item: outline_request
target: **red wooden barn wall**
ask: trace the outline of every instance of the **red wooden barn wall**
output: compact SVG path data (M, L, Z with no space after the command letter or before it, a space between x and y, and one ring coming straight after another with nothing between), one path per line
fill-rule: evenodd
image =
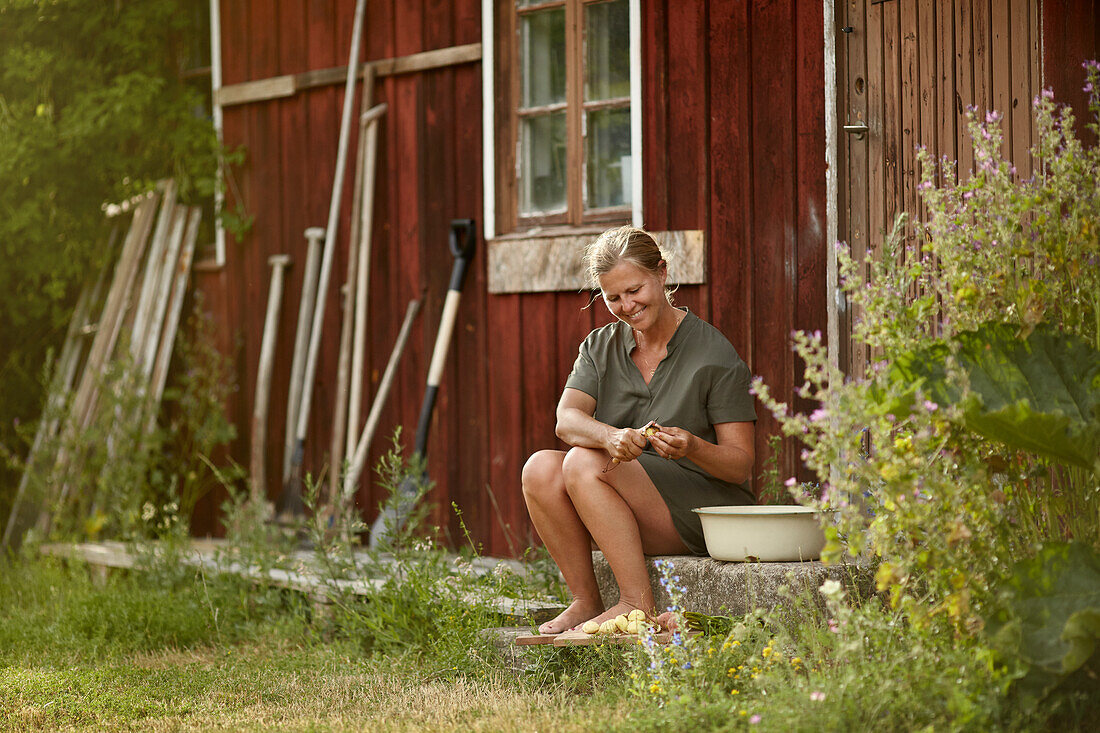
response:
M708 284L681 288L676 298L725 332L756 374L762 375L777 394L790 399L797 372L787 336L792 329L825 329L825 252L822 7L818 2L643 0L645 226L651 229L705 229L708 243ZM583 335L609 319L604 308L575 293L487 295L484 244L481 240L464 294L428 449L430 474L437 484L435 521L458 539L450 501L458 503L473 537L494 554L516 554L533 541L518 481L527 454L555 444L552 411ZM418 320L373 452L377 458L394 426L405 425L404 443L411 443L452 259L446 246L449 219L481 216L481 67L468 65L383 79L374 87L375 101L390 104L383 126L370 306L370 386L363 405L364 416L409 300L425 291L425 308ZM304 228L325 224L336 153L343 86L335 85L276 100L225 108L225 141L248 148L247 162L235 172L232 194L256 220L241 244L230 243L225 270L198 275L227 347L236 357L239 392L228 409L241 434L231 453L247 466L249 427L269 277L268 256L287 252L293 257L283 304L269 420L268 495L278 493L289 369L305 253ZM227 84L346 64L355 0L241 0L222 4L223 83ZM362 61L481 41L479 0L370 0ZM352 168L350 162L337 255L330 287L305 466L316 473L328 452L339 335L339 285L345 279ZM194 521L197 531L217 531L217 496L201 503ZM759 407L758 469L775 422ZM369 521L381 490L365 482L357 500ZM794 471L794 448L783 452L784 473Z

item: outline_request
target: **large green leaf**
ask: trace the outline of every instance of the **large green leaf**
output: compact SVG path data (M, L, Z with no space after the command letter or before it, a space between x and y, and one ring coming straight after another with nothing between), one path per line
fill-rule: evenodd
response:
M901 386L901 397L884 402L883 409L903 414L912 408L917 390L935 403L960 405L966 427L987 438L1084 468L1096 469L1100 455L1100 353L1081 338L1041 325L1025 339L1017 338L1015 326L988 322L975 331L959 333L951 345L941 342L895 359L887 376L896 388ZM962 379L948 378L947 364L950 351L954 350Z
M987 622L987 630L994 646L1007 656L1018 658L1028 665L1029 671L1020 684L1032 697L1039 698L1077 671L1094 655L1100 636L1100 554L1086 543L1049 543L1034 557L1017 562L1007 580L997 589L1001 610Z

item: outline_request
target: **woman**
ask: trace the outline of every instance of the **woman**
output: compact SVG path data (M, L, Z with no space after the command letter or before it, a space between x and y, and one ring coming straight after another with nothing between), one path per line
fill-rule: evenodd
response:
M749 390L750 372L729 341L716 329L685 309L673 307L667 283L667 265L654 239L641 229L622 227L604 232L584 253L589 282L599 287L604 302L617 321L588 334L557 406L556 435L572 447L569 451L543 450L532 455L522 469L523 493L535 528L558 565L574 598L563 614L539 627L540 634L554 634L575 628L587 620L603 621L636 608L654 616L656 611L644 555L706 553L699 518L690 510L700 506L754 503L747 484L754 462L753 436L755 413ZM592 543L603 552L621 588L619 604L605 611L591 564ZM652 420L657 431L647 436L642 431Z

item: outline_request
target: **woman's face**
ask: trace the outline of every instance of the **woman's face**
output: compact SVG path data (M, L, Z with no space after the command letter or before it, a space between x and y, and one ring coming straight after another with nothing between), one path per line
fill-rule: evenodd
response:
M605 274L598 278L603 298L612 315L639 331L644 331L656 323L663 307L668 304L664 292L664 271L659 275L655 275L629 262L621 261Z

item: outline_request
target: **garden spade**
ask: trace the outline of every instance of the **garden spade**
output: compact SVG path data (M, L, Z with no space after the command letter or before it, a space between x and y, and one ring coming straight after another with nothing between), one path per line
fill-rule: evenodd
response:
M475 222L471 219L458 219L451 222L449 237L450 248L455 260L429 369L426 389L419 418L412 464L424 467L428 434L456 317L462 289L468 265L474 254L476 239ZM421 488L427 482L426 466L420 476L410 476L401 482L391 500L371 526L370 547L375 548L387 543L391 533L402 527L414 505Z

